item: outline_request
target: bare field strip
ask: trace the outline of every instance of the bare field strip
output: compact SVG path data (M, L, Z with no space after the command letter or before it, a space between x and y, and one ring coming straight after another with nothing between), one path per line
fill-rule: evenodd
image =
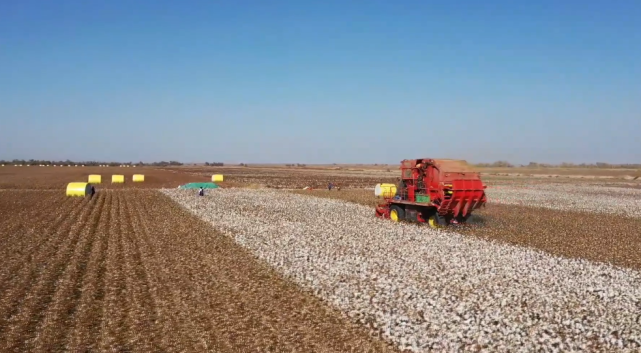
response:
M413 225L392 223L374 218L371 208L340 201L266 190L218 189L201 198L182 190L162 190L185 207L231 236L238 242L291 278L342 310L355 321L398 346L415 351L444 351L481 350L501 352L564 351L614 351L633 352L641 349L641 273L631 269L617 268L586 260L555 257L547 253Z
M225 181L234 185L260 185L267 188L282 189L294 188L301 189L305 187L320 188L326 188L329 182L333 182L338 186L345 188L362 187L372 186L380 182L391 182L395 178L387 173L382 175L378 172L371 172L356 174L346 171L339 170L327 172L314 169L314 170L290 168L261 168L191 167L180 167L178 168L168 168L164 170L180 173L190 174L196 176L209 178L213 174L223 174L225 177Z
M538 249L555 255L573 258L581 258L641 270L641 219L614 215L592 214L583 212L561 211L544 208L526 206L493 204L489 203L486 208L476 211L467 227L457 227L456 232L485 239ZM315 197L338 199L372 207L372 218L374 214L373 207L382 201L374 197L373 192L369 190L343 190L339 192L294 190L293 193Z
M190 175L186 173L157 169L152 167L132 168L106 167L5 167L0 169L0 191L16 189L27 190L64 190L69 182L86 182L89 174L97 174L102 175L102 183L94 185L99 189L154 189L164 187L173 188L189 182L196 182L211 181L211 177ZM124 175L126 181L122 184L111 184L111 175ZM131 179L134 174L145 174L145 181L140 183L133 183Z
M302 189L307 186L316 189L325 189L329 181L344 189L372 187L380 182L394 182L398 174L396 168L390 173L369 170L356 173L348 170L330 170L283 168L197 167L162 168L144 167L140 168L94 167L0 167L0 191L13 189L32 190L63 190L69 182L87 180L88 174L101 174L104 182L96 186L100 189L161 188L173 188L189 182L202 182L211 181L211 174L223 174L226 180L220 184L225 187L244 186L254 186L281 189ZM575 184L595 186L606 185L623 188L632 188L640 186L641 182L626 183L609 181L596 182L589 179L546 179L506 177L501 178L484 177L484 181L489 185L505 186L542 185L551 184L564 185ZM125 184L110 184L112 174L124 174ZM144 183L132 183L131 176L135 173L145 174Z
M0 351L12 352L35 351L163 351L167 352L226 351L264 351L391 352L389 345L370 337L365 330L345 319L340 313L281 277L267 265L256 261L251 254L185 211L155 190L100 191L94 199L67 198L62 194L16 191L4 191L0 199L0 243Z

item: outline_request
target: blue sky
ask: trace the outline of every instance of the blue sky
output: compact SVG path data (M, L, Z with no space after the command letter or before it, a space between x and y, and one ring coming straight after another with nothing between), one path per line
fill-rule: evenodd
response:
M641 0L602 1L554 0L528 1L270 1L43 1L0 1L0 158L144 161L160 160L245 162L352 163L395 163L407 157L458 158L476 162L507 160L517 163L540 162L584 162L641 163Z

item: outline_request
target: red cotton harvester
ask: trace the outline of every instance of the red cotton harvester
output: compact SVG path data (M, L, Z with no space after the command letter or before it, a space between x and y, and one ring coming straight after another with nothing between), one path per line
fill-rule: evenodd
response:
M447 225L465 223L473 211L485 205L487 198L485 192L486 187L480 179L480 173L474 170L467 162L460 160L436 159L413 159L401 161L401 176L396 187L384 194L385 202L376 207L376 216L380 218L389 219L396 222L403 220L414 222L427 222L431 228L440 228Z

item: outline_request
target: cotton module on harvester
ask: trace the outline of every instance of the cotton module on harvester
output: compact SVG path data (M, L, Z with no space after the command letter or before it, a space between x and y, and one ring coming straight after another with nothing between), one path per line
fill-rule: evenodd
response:
M393 186L381 195L385 198L385 202L376 207L376 216L397 222L403 220L417 222L427 222L430 227L439 228L452 224L466 223L473 211L485 205L487 201L485 191L486 187L480 179L480 173L474 170L467 162L459 160L437 159L425 159L402 160L400 165L401 175L396 186Z

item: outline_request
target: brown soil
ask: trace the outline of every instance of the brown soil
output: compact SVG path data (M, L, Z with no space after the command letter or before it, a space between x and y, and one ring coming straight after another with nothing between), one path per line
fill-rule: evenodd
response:
M51 189L64 190L69 182L86 182L89 174L101 174L103 181L95 187L101 189L164 188L173 188L189 182L211 182L211 174L224 174L225 182L217 183L224 187L244 187L251 185L256 187L298 189L309 187L316 189L325 189L329 181L344 189L373 187L378 183L394 183L398 170L393 169L391 173L382 173L376 170L366 170L358 172L346 170L329 170L302 168L263 168L241 167L186 167L164 168L141 167L133 168L107 167L20 167L6 166L0 168L0 189ZM483 176L484 181L489 185L566 183L587 183L625 187L639 187L641 183L636 181L622 183L622 180L607 180L589 179L507 177ZM111 184L111 175L125 175L125 184ZM145 174L145 181L141 183L134 183L130 180L133 174Z
M641 219L636 219L617 216L552 210L532 207L489 204L486 208L476 211L468 226L455 228L456 232L471 236L539 249L555 255L573 258L582 258L641 270ZM382 201L374 197L372 190L310 191L295 190L294 193L319 197L340 199L372 207Z
M368 336L366 332L314 297L283 278L236 244L155 191L137 190L100 192L93 198L69 198L54 192L14 191L4 190L0 199L0 298L0 352L42 351L96 351L195 352L208 351L277 352L287 351L310 352L379 352L392 351L387 345Z
M73 182L87 182L89 174L98 174L102 176L102 183L95 185L97 189L163 188L174 188L189 182L206 182L211 181L211 176L199 176L173 171L160 170L149 167L126 168L114 167L39 167L35 166L27 167L5 167L0 168L0 189L54 189L65 190L68 183ZM111 175L125 175L125 184L111 184ZM131 182L133 174L143 174L145 178L144 182L138 183Z
M262 185L263 187L279 189L287 188L300 189L305 187L318 188L326 188L328 183L332 182L338 186L346 188L353 188L372 187L376 184L382 182L393 182L395 178L389 177L380 177L366 173L351 174L347 171L335 171L331 173L325 173L321 170L315 170L295 168L269 168L215 167L181 167L179 168L169 168L165 170L189 174L200 177L210 178L212 174L223 174L227 183L234 186L255 185Z
M583 176L604 176L619 177L629 175L634 175L641 176L641 169L611 168L584 168L576 167L572 168L556 167L542 167L538 168L522 167L514 167L510 168L500 167L475 167L474 168L483 173L493 174L497 173L504 174L541 175L553 175L568 176L572 175ZM384 164L372 165L374 164L347 164L325 165L317 165L309 164L304 167L288 167L283 164L251 164L248 169L294 170L307 171L337 170L348 171L373 171L398 170L400 163L400 159L398 163ZM185 168L220 168L218 167L195 166L176 167L176 169ZM243 169L243 167L231 166L222 167L230 169L235 168ZM418 158L416 156L407 158ZM439 159L437 156L432 158Z
M389 172L373 169L344 169L318 168L308 167L304 168L268 167L187 167L165 168L169 171L190 174L198 177L209 178L213 174L219 173L225 175L225 179L228 186L262 185L262 187L277 188L302 189L308 187L315 189L325 189L328 182L332 182L338 186L345 188L358 188L373 187L378 183L394 183L399 175L398 166L393 166ZM551 183L568 184L591 184L627 187L639 187L641 181L627 181L620 178L613 178L601 179L592 175L577 177L549 174L544 177L540 174L535 173L537 177L529 177L525 174L516 175L521 172L516 171L514 175L510 176L499 173L486 173L480 169L482 173L482 178L486 184L546 184ZM618 176L633 175L629 170L627 174L623 173ZM641 173L637 173L640 177Z

